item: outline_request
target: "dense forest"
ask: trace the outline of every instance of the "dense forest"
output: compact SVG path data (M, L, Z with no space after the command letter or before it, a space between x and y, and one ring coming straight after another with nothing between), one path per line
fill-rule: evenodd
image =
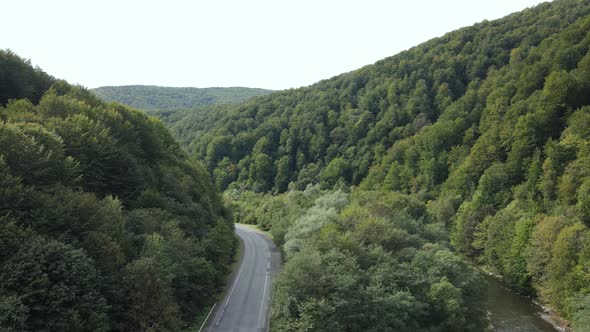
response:
M494 274L520 292L537 298L573 324L574 331L588 331L590 320L590 3L585 0L556 0L498 19L460 29L360 69L305 87L252 97L242 90L243 103L194 91L149 92L147 87L130 87L122 101L153 112L162 122L121 104L104 102L87 90L53 78L8 50L0 53L0 329L10 331L34 330L117 331L176 331L188 328L221 285L235 250L232 221L252 223L270 232L283 252L284 266L274 285L270 328L277 331L486 331L484 279L474 265Z
M232 221L205 169L187 157L159 120L117 103L104 103L87 90L53 78L11 52L0 51L0 331L179 331L195 323L196 315L214 301L215 294L223 283L235 249Z
M364 68L323 81L309 87L272 93L235 106L226 106L207 122L203 112L185 116L171 123L172 132L190 153L203 160L219 189L226 190L237 216L283 236L286 265L276 284L273 308L274 327L278 330L346 330L354 316L364 329L374 326L420 330L473 330L478 322L470 301L478 301L470 283L457 282L454 269L469 281L473 274L447 249L491 271L522 292L538 297L581 330L590 323L590 3L582 0L555 0L494 21L487 21L446 34ZM300 198L315 183L321 190L350 190L345 199L332 191L326 193L347 202L333 203ZM412 275L432 276L421 285L411 285ZM417 215L403 210L399 203L421 206ZM392 305L385 313L376 310L377 303ZM314 288L311 280L324 280L325 286ZM424 317L440 317L424 324ZM277 207L262 203L278 200ZM379 206L381 200L397 206ZM442 268L455 265L449 272Z
M233 104L243 102L253 97L269 94L272 91L258 88L232 87L224 88L220 87L204 88L178 87L168 87L137 85L131 85L127 86L107 86L91 89L98 97L107 102L116 101L128 106L147 111L161 110L162 111L173 111L187 109L191 109L199 106L219 104Z
M278 195L229 190L225 194L226 201L235 213L236 220L256 224L265 229L269 229L276 243L282 247L286 262L274 286L271 314L271 330L276 331L485 331L488 326L485 301L486 285L482 275L466 262L451 251L445 225L436 221L428 212L426 204L415 197L397 192L353 190L353 192L322 190L319 185L310 185L303 191L294 190Z

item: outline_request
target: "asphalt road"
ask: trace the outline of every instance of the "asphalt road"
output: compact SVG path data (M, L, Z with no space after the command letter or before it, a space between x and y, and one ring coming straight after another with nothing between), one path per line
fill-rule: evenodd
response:
M259 331L268 331L271 288L272 280L280 264L280 254L270 239L260 233L248 228L236 225L235 231L242 240L244 245L243 255L238 269L222 301L217 303L215 311L208 323L207 331L213 332L222 331L242 332Z

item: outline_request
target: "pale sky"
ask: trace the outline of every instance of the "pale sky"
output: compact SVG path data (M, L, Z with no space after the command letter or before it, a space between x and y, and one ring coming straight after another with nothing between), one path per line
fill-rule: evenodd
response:
M2 0L0 48L9 48L53 76L91 88L107 85L126 85L135 84L202 87L223 86L239 86L280 89L310 85L320 80L359 68L461 27L471 25L485 19L492 20L543 2L539 0L356 0L158 0Z

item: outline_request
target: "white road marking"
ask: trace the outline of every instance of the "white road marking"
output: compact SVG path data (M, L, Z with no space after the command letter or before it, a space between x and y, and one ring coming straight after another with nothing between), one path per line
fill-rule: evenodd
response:
M198 332L201 332L203 328L207 322L211 314L216 306L217 303L214 303L213 307L212 307L207 316L203 322Z
M229 301L231 297L232 296L241 274L242 271L245 265L245 256L242 261L240 269L238 274L235 280L229 295L226 300L223 308L221 312L215 325L218 326L219 323L225 311Z
M262 328L260 321L261 321L264 306L265 302L266 293L269 275L270 273L270 261L267 262L267 267L265 281L262 299L260 307L258 323L258 326ZM265 239L263 237L262 239L265 245L267 253L267 259L270 260L270 253L268 245Z

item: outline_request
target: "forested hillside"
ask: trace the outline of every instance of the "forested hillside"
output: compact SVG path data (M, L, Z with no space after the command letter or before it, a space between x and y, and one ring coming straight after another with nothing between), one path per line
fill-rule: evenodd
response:
M105 104L88 91L51 77L9 51L0 51L0 235L0 331L178 331L194 323L197 314L214 300L214 295L223 281L235 247L231 220L205 170L197 163L188 159L171 137L160 121L117 103Z
M245 101L253 97L269 94L272 91L263 89L239 87L232 87L224 88L220 87L204 88L178 87L166 87L139 85L131 85L127 86L107 86L97 88L90 90L100 98L107 102L115 101L136 108L147 111L160 110L171 111L175 110L190 109L200 106L206 105L223 104L233 104Z
M450 250L445 225L434 220L428 212L426 204L415 197L397 192L356 190L352 192L323 190L316 184L303 191L293 190L278 196L233 190L225 192L226 203L234 210L236 220L257 224L264 229L269 229L276 243L282 247L286 262L274 286L271 314L271 330L276 331L485 331L489 323L486 316L485 293L486 287L484 279L476 270Z
M419 220L431 222L449 231L452 248L462 256L491 270L522 291L538 296L579 328L590 315L590 41L590 3L582 0L556 0L495 21L481 23L452 32L364 68L323 81L306 88L278 92L226 109L220 118L205 124L179 120L172 130L181 142L190 143L186 148L204 161L218 187L266 193L282 193L288 190L303 190L310 184L318 183L323 189L357 187L361 191L396 192L426 204L426 212ZM364 255L346 246L363 222L377 216L385 218L383 229L397 229L393 218L380 216L380 207L368 207L369 211L349 226L344 210L334 209L333 220L338 220L337 227L326 223L311 227L310 242L302 247L324 248L311 239L334 236L333 241L343 241L345 260L330 256L334 269L362 266ZM311 308L324 308L324 315L338 314L339 299L329 299L319 289L302 295L295 303L285 303L273 313L282 327L321 321ZM280 221L264 224L257 216L249 219L273 230L276 226L291 230L309 222L303 214L292 219L289 226L274 225ZM304 280L286 285L289 276L283 275L276 289L278 293L305 284ZM329 278L339 290L351 290L357 281ZM350 307L351 314L366 315L370 307L359 303ZM295 271L290 265L304 263L290 256L284 270ZM408 231L411 235L430 240L413 229ZM375 228L372 234L378 238L382 232ZM236 209L253 210L246 204ZM387 246L369 241L370 246Z
M26 98L34 103L38 103L44 93L56 80L44 72L39 68L33 68L30 61L22 59L12 52L8 50L2 51L0 59L0 105L5 105L9 99L17 99Z

